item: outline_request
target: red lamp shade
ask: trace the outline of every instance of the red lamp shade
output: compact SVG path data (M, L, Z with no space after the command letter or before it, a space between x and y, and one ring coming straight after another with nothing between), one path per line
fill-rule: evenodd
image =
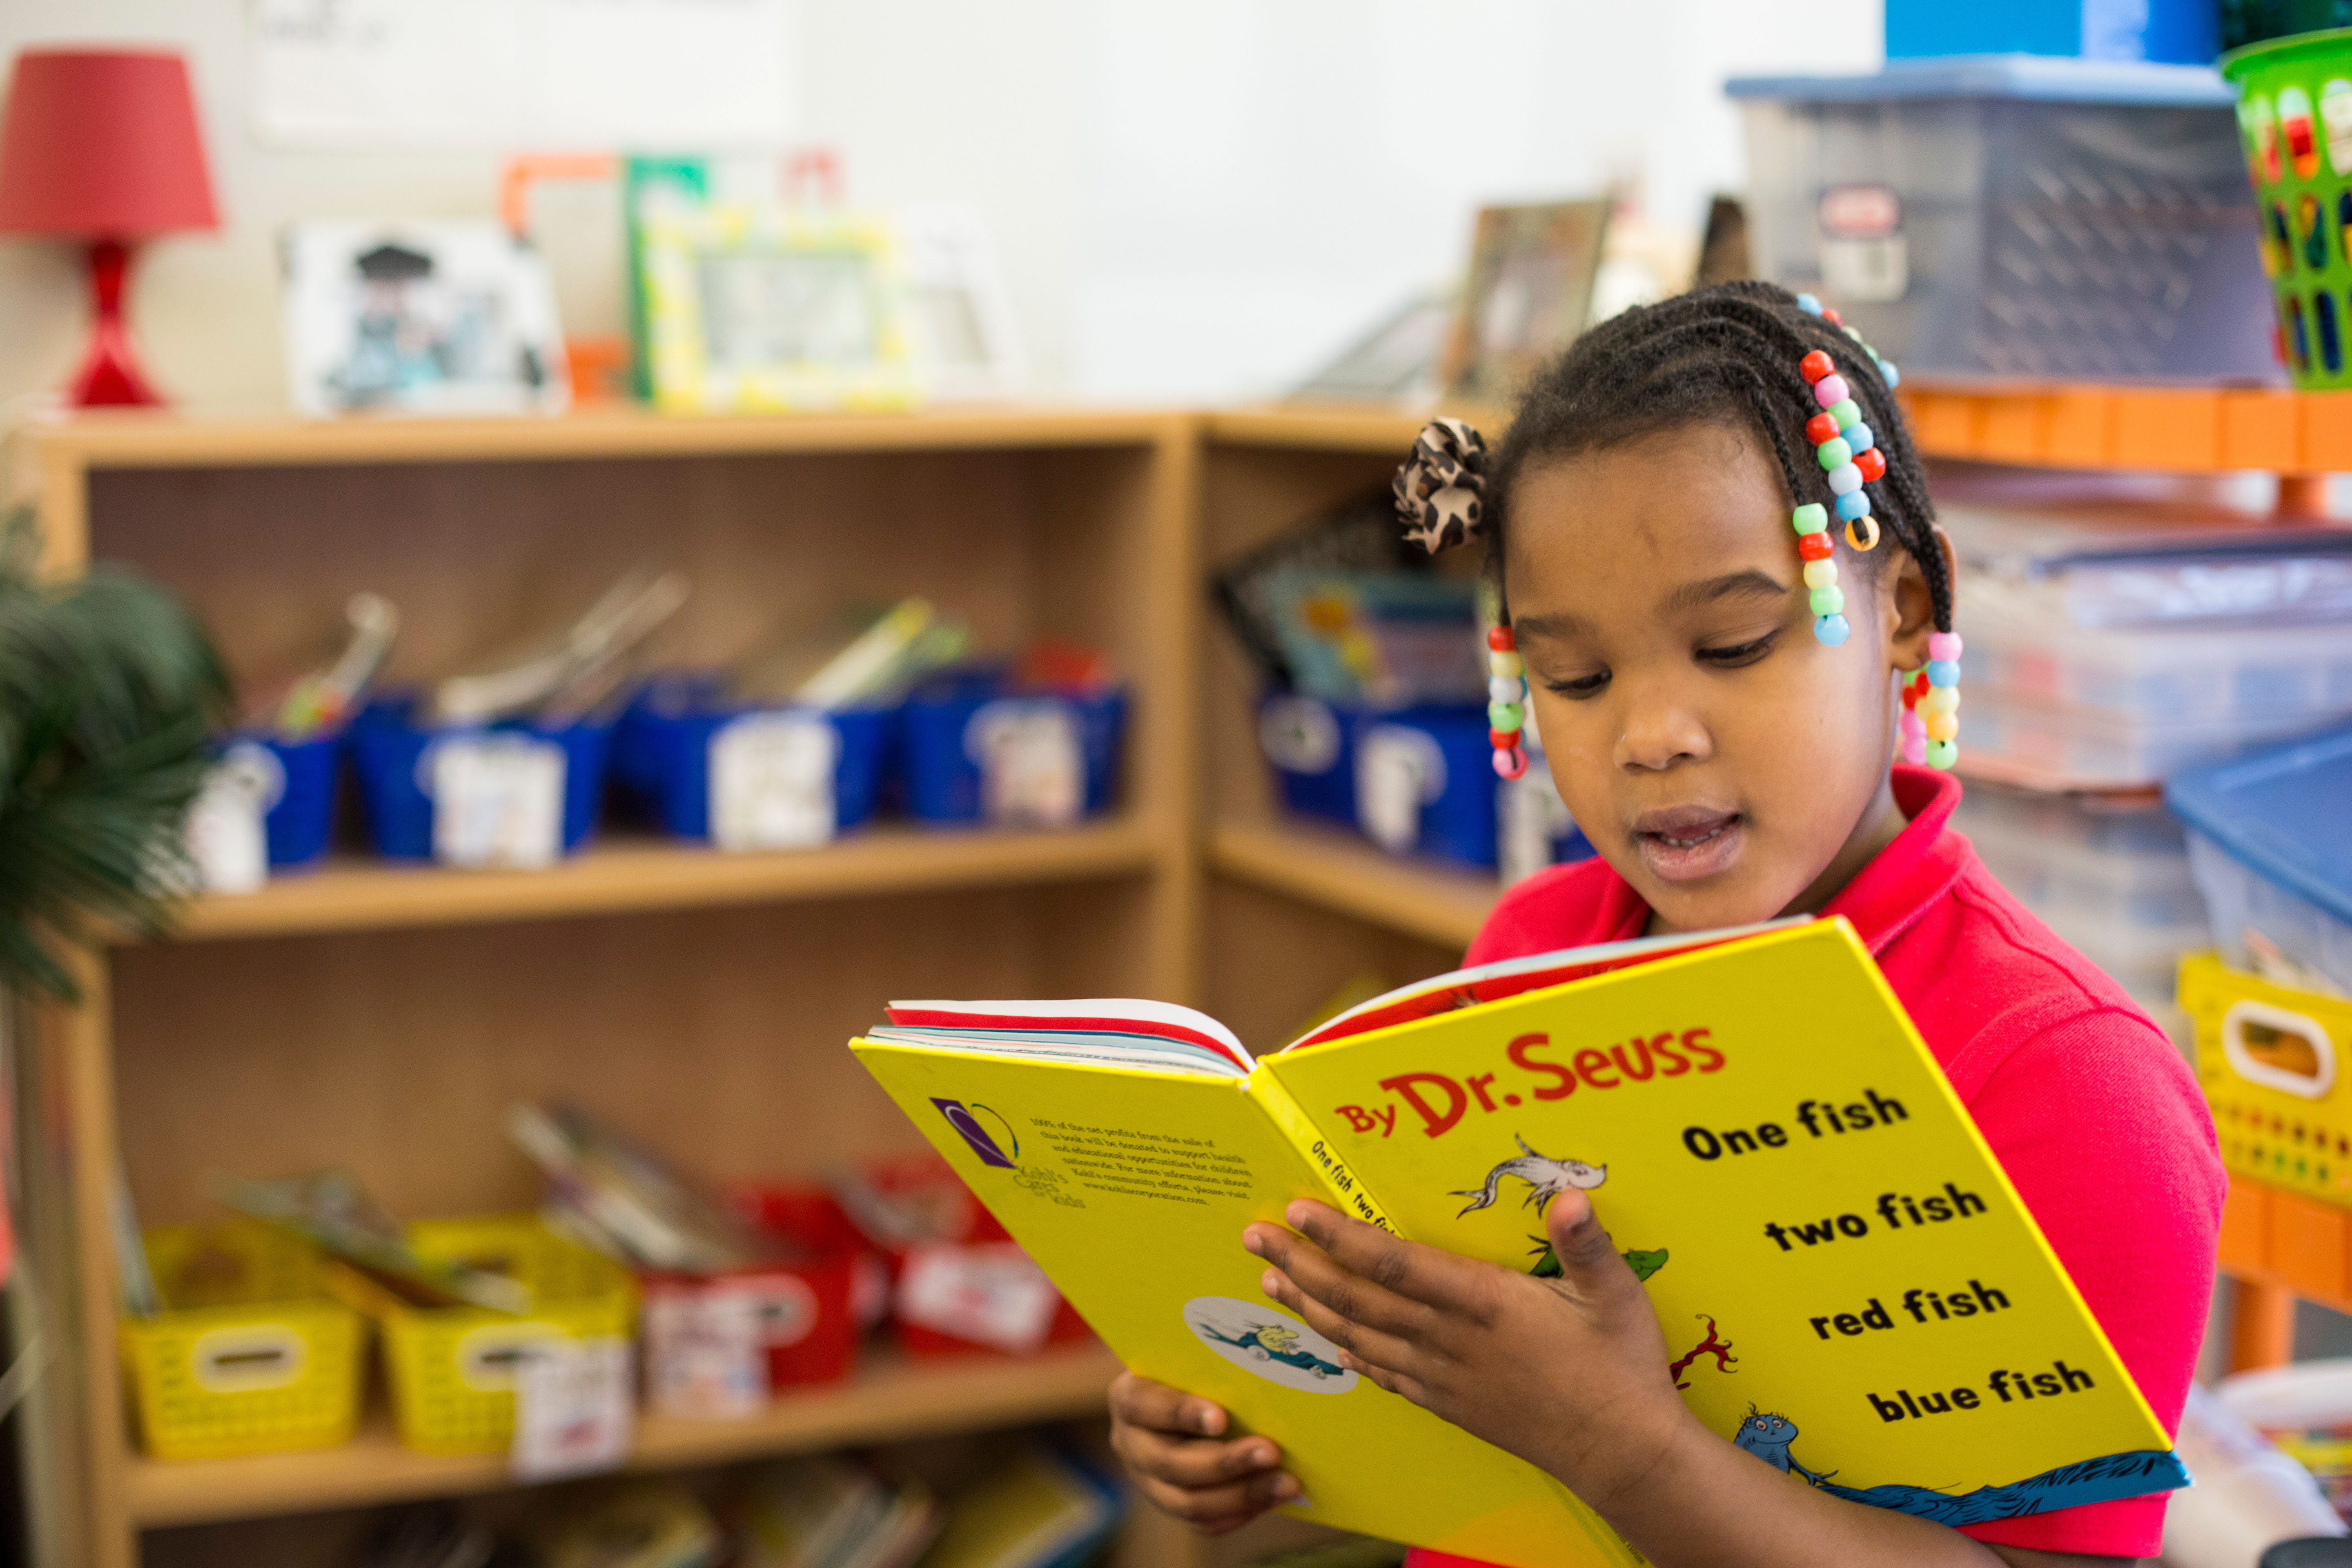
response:
M215 228L218 221L185 64L175 53L29 49L17 56L0 132L0 229L92 239L130 239L170 230Z
M159 52L28 50L17 56L0 131L0 229L81 238L88 244L94 310L90 346L67 395L76 405L148 405L161 401L138 369L121 318L121 299L131 242L169 229L215 228L217 218L185 66L177 55Z

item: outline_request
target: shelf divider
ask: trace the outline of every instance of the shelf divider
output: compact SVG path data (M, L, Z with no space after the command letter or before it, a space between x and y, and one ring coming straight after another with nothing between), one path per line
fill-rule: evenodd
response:
M692 1420L640 1414L630 1471L658 1471L1084 1416L1100 1412L1120 1363L1099 1343L1025 1359L976 1356L930 1363L870 1352L867 1367L844 1384L791 1392L748 1418ZM316 1450L223 1460L168 1462L134 1456L128 1460L127 1490L131 1519L142 1529L260 1517L497 1490L512 1485L506 1454L441 1456L416 1453L399 1446L387 1415L380 1412L347 1444Z

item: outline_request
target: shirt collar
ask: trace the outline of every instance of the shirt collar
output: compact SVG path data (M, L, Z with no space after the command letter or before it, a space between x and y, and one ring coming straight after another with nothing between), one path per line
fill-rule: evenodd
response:
M1826 904L1822 916L1845 916L1874 956L1920 916L1963 873L1969 854L1965 839L1948 830L1948 820L1962 794L1959 783L1948 773L1899 763L1892 771L1894 799L1908 819L1906 826ZM1652 911L1632 886L1611 868L1599 903L1593 941L1626 940L1642 935Z

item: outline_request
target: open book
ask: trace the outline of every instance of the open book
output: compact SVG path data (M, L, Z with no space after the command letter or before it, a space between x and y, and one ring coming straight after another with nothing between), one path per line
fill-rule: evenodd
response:
M1139 1373L1221 1402L1244 1427L1276 1438L1304 1489L1300 1518L1521 1568L1640 1562L1608 1525L1549 1477L1342 1369L1329 1342L1264 1297L1240 1231L1306 1195L1416 1240L1538 1275L1556 1270L1538 1211L1560 1191L1584 1189L1658 1310L1683 1397L1707 1426L1804 1485L1956 1525L2166 1489L2187 1483L2165 1430L2139 1394L1857 938L1843 920L1797 921L1581 949L1456 972L1367 1002L1264 1058L1201 1013L1148 1002L901 1003L852 1049L1112 1348Z

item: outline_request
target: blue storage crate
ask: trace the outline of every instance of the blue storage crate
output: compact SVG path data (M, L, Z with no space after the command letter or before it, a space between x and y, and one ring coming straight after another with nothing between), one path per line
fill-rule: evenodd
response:
M1264 699L1257 716L1260 749L1274 771L1283 805L1291 812L1356 825L1355 731L1365 710L1360 705L1337 704L1310 697L1279 691Z
M1433 855L1487 868L1496 867L1498 842L1497 792L1487 711L1484 705L1433 705L1364 715L1357 721L1354 745L1358 823L1369 837L1391 853Z
M313 864L324 855L331 833L344 735L339 731L303 740L289 740L271 733L251 732L233 735L222 742L223 762L250 763L262 805L268 865L275 868L297 868Z
M1048 825L1105 811L1116 796L1127 706L1123 687L1093 693L1055 694L1017 690L1003 669L991 667L945 673L917 687L901 710L903 775L908 810L918 820L942 825L992 820Z
M560 725L520 719L486 725L430 726L418 723L414 694L383 698L365 708L350 727L349 742L372 838L380 854L394 859L441 859L457 864L536 864L550 857L542 851L572 852L585 841L594 826L604 786L613 726L610 721L582 720ZM559 806L553 817L552 845L534 832L520 855L515 841L496 836L485 842L469 833L450 837L457 825L444 821L434 791L455 746L463 746L467 760L506 767L508 772L544 782L552 773Z
M896 715L883 708L834 710L727 700L716 675L686 674L658 678L648 684L619 721L614 734L610 768L613 782L646 798L667 831L681 838L707 841L716 837L731 848L809 847L866 823L875 813L887 738ZM777 800L767 813L746 807L742 819L714 832L715 779L724 776L726 751L771 735L779 741L777 775L799 771L788 742L793 733L819 724L829 737L830 761L823 763L820 781L776 777Z
M2291 965L2341 991L2352 992L2352 728L2345 728L2178 775L2165 786L2166 804L2189 826L2190 867L2208 904L2216 943L2235 966L2277 975Z

